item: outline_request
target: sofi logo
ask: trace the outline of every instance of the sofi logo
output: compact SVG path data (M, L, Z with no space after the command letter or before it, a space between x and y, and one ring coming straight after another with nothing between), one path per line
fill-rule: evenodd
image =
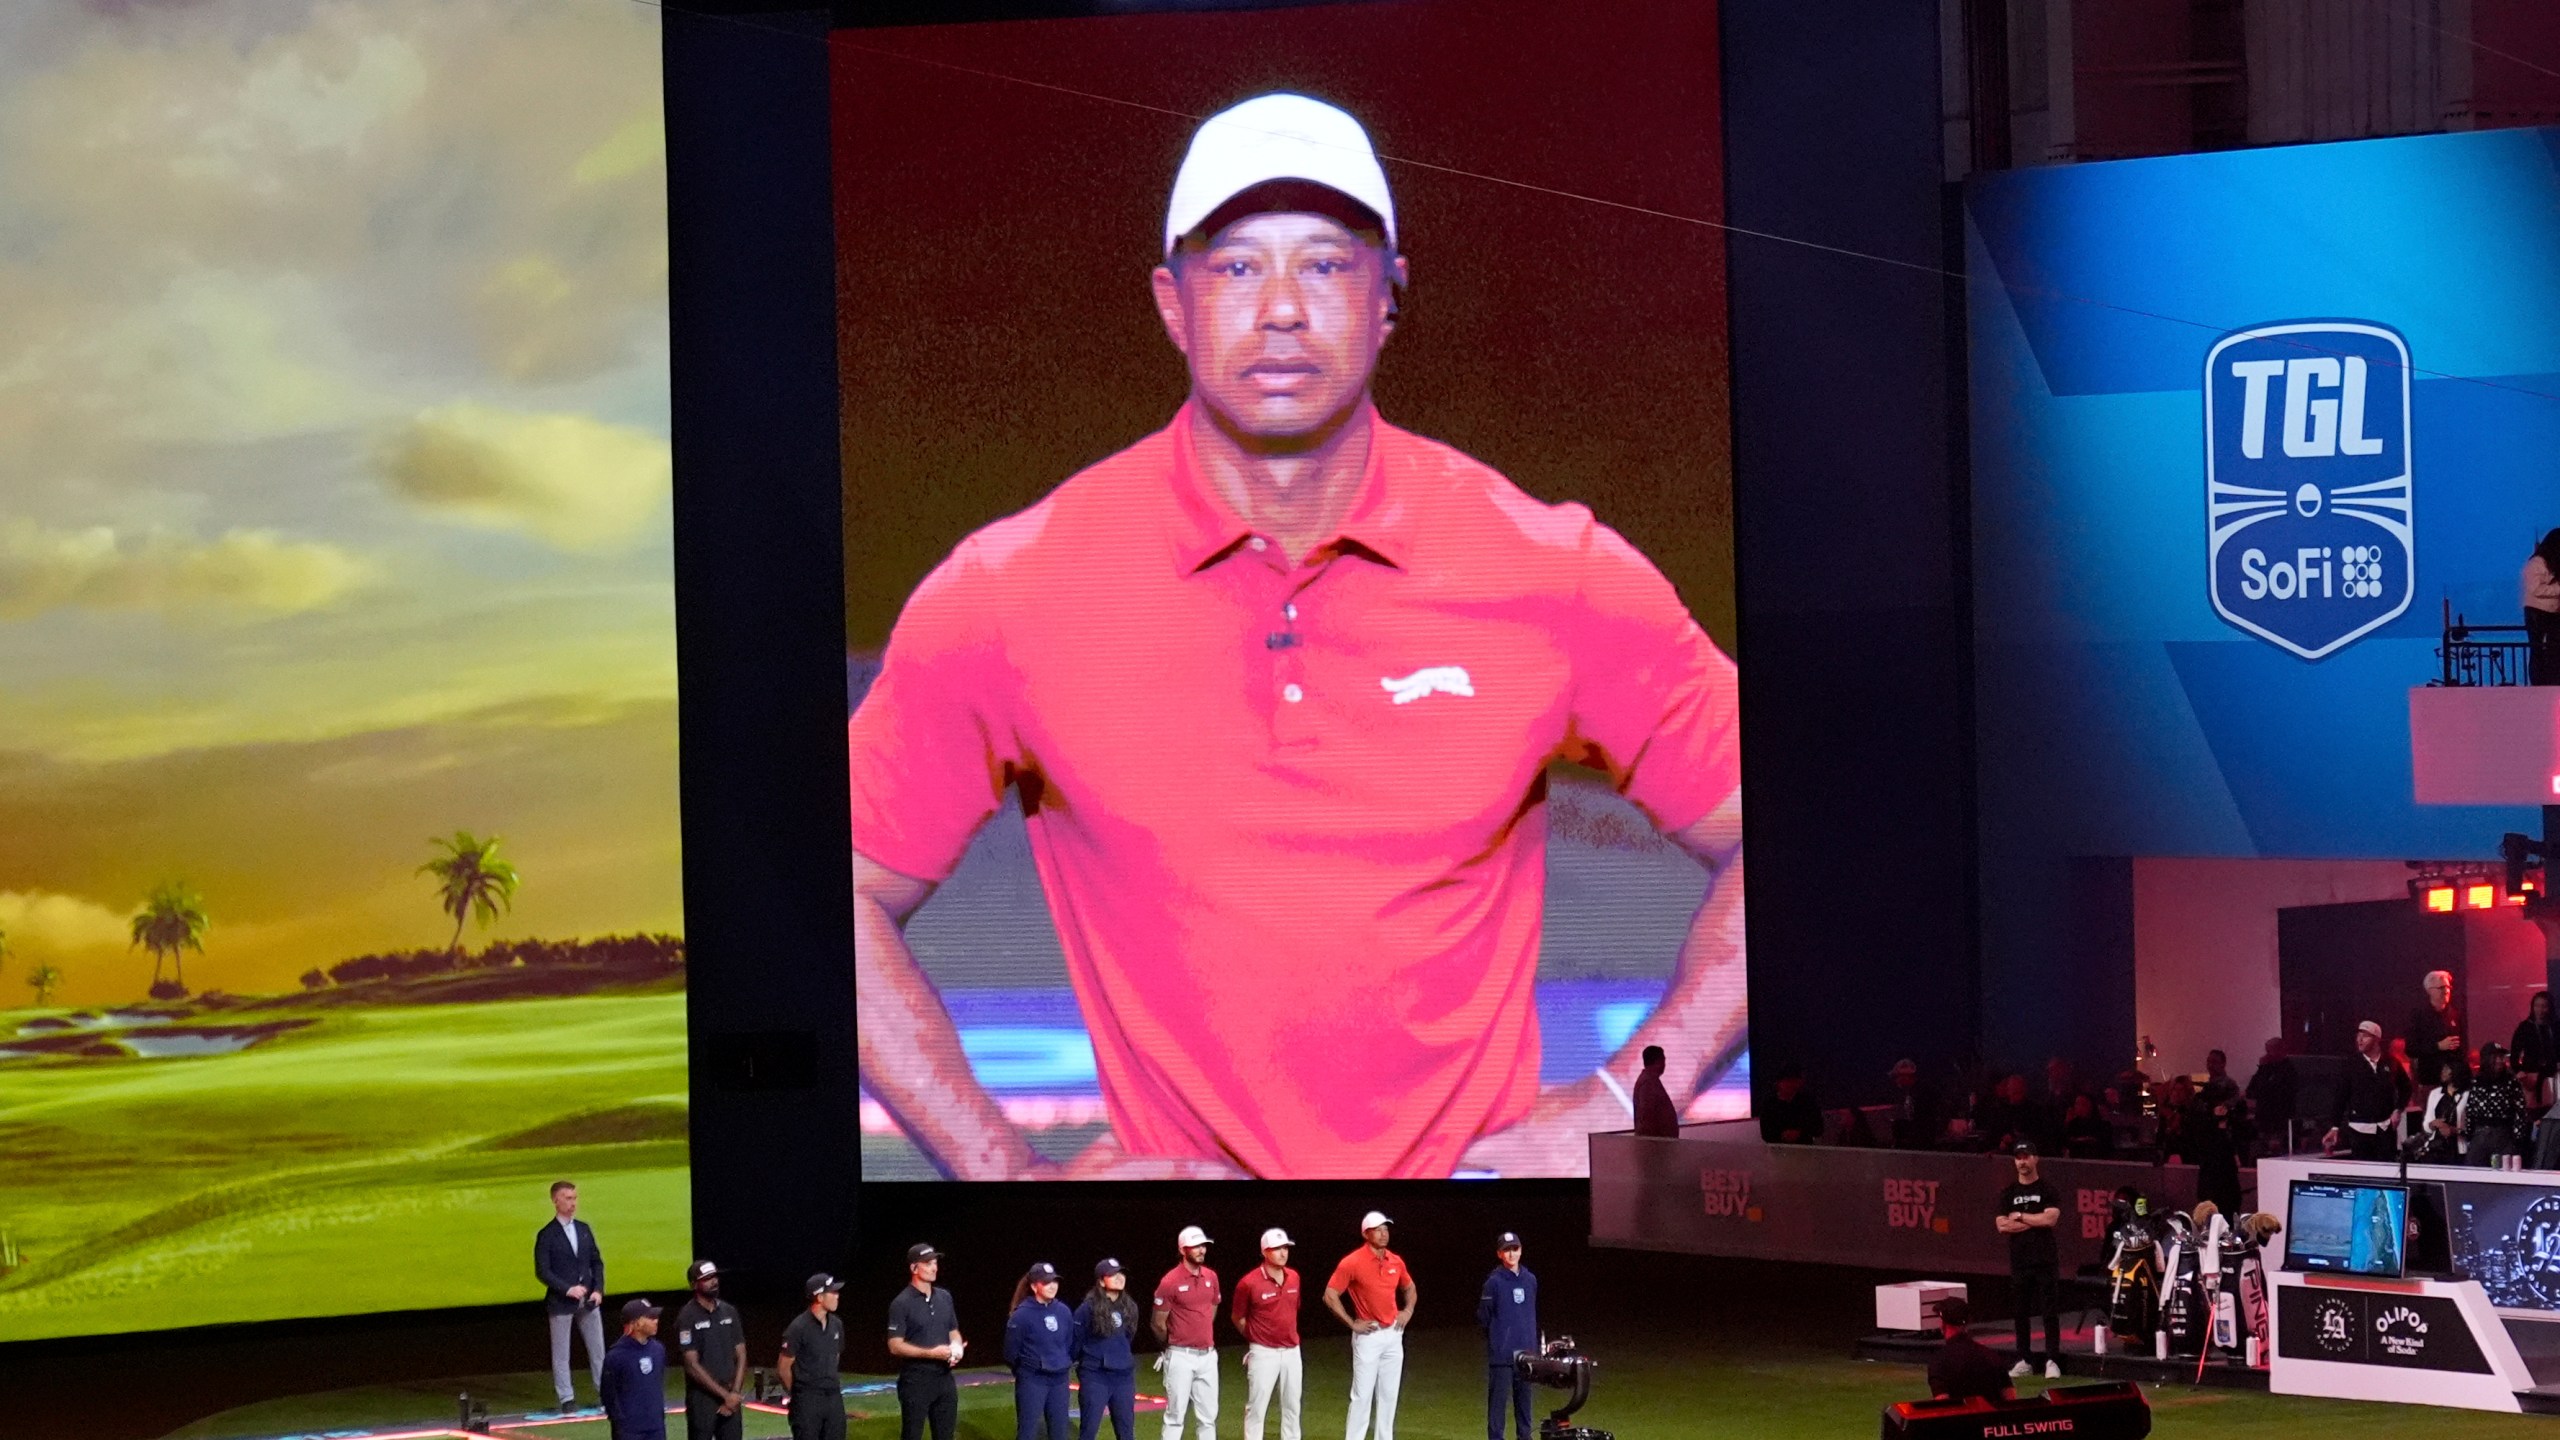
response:
M2266 324L2223 336L2207 354L2204 385L2211 601L2225 622L2309 661L2332 654L2403 614L2415 593L2409 349L2396 330L2360 320Z

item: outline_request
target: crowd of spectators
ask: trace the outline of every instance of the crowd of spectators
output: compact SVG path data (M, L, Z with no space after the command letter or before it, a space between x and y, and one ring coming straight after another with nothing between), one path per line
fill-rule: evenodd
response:
M1952 1069L1933 1080L1910 1058L1887 1071L1883 1103L1826 1111L1800 1067L1783 1066L1756 1111L1764 1138L1772 1143L1861 1145L2006 1154L2022 1141L2046 1155L2192 1164L2199 1169L2199 1196L2238 1209L2241 1166L2263 1155L2336 1147L2342 1113L2304 1114L2299 1068L2281 1037L2268 1040L2245 1085L2231 1074L2224 1051L2209 1051L2200 1072L2154 1074L2150 1065L2136 1062L2102 1083L2084 1082L2064 1058L2049 1058L2038 1073L1979 1066ZM2424 977L2424 1002L2377 1055L2401 1099L2397 1130L2413 1160L2490 1165L2516 1154L2540 1168L2560 1168L2560 1111L2553 1081L2560 1068L2560 1024L2549 992L2537 992L2508 1044L2472 1045L2453 1001L2453 978L2441 970Z

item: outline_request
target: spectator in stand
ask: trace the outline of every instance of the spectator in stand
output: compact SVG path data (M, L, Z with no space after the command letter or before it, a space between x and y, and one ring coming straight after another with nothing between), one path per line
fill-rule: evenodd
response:
M2560 1020L2555 1020L2551 992L2542 989L2531 997L2527 1016L2518 1023L2511 1037L2509 1058L2528 1109L2538 1110L2551 1103L2551 1095L2545 1088L2560 1065Z
M1941 1104L1934 1090L1920 1083L1919 1068L1913 1060L1907 1058L1897 1061L1889 1073L1891 1088L1891 1144L1895 1149L1920 1150L1933 1148L1942 1137L1945 1127Z
M2426 1003L2414 1010L2405 1037L2410 1064L2410 1079L2414 1088L2423 1092L2444 1085L2447 1070L2468 1070L2464 1027L2453 997L2454 979L2448 970L2429 971L2422 983Z
M2560 528L2547 532L2525 563L2522 573L2522 608L2528 644L2529 684L2537 686L2560 685Z
M2270 1154L2290 1154L2292 1150L2292 1123L2296 1114L2298 1076L2281 1036L2270 1038L2244 1092L2259 1152Z
M1648 1046L1641 1052L1641 1069L1632 1090L1633 1131L1636 1135L1655 1138L1678 1138L1680 1124L1679 1111L1669 1094L1662 1078L1667 1064L1666 1052L1659 1046Z
M1824 1131L1824 1117L1818 1102L1809 1089L1800 1067L1788 1064L1779 1070L1774 1086L1772 1100L1760 1113L1760 1125L1764 1139L1767 1143L1820 1144Z
M2074 1096L2082 1091L2074 1068L2069 1061L2059 1056L2051 1056L2044 1065L2045 1100L2057 1117L2067 1111Z
M2512 1073L2504 1047L2493 1042L2480 1047L2479 1073L2463 1115L2466 1162L2477 1166L2496 1167L2509 1155L2522 1156L2527 1111L2524 1096Z
M2085 1092L2074 1095L2062 1124L2063 1152L2072 1159L2105 1159L2112 1156L2114 1145L2112 1124L2100 1113L2095 1099Z
M2367 1019L2359 1024L2356 1034L2357 1055L2346 1064L2347 1077L2338 1094L2335 1117L2323 1140L2324 1148L2334 1152L2344 1143L2349 1154L2358 1159L2388 1161L2395 1157L2396 1140L2393 1128L2407 1098L2407 1075L2384 1054L2380 1024Z
M2229 1135L2238 1157L2250 1154L2250 1116L2241 1087L2229 1074L2226 1052L2214 1048L2206 1056L2206 1079L2198 1091L2198 1101L2206 1113Z
M2183 1075L2172 1076L2161 1086L2158 1094L2156 1143L2163 1163L2195 1164L2198 1160L2197 1116L2194 1104L2195 1094L2192 1082Z
M2058 1148L2058 1117L2042 1102L2029 1095L2027 1077L2020 1072L2002 1076L1991 1097L1976 1114L1977 1128L1989 1139L1993 1150L2005 1152L2024 1142L2040 1149Z
M2446 1069L2443 1083L2427 1093L2419 1106L2421 1126L2415 1147L2409 1157L2413 1162L2452 1165L2463 1163L2464 1144L2468 1131L2467 1110L2472 1077L2467 1067Z
M2210 1081L2187 1102L2191 1158L2198 1168L2198 1199L2211 1201L2224 1215L2242 1215L2239 1167L2240 1140L2236 1131L2237 1087L2223 1075L2223 1091L2215 1091ZM2225 1103L2213 1103L2216 1092L2229 1096ZM2211 1057L2220 1064L2222 1053L2216 1050Z

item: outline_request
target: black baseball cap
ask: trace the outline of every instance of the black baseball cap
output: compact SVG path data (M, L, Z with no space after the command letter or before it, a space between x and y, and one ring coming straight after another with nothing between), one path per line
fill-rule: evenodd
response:
M1059 1280L1059 1274L1053 1265L1046 1261L1035 1263L1030 1267L1027 1278L1033 1282L1051 1282Z
M2039 1154L2035 1145L2027 1141L2021 1141L2013 1146L2011 1153L2015 1158L2034 1158Z
M686 1279L689 1286L698 1284L703 1278L716 1276L719 1272L714 1262L707 1260L697 1260L686 1270Z
M627 1325L644 1318L656 1318L662 1313L661 1309L646 1299L636 1297L626 1302L622 1310L622 1324Z
M1095 1276L1097 1280L1113 1275L1124 1274L1124 1266L1115 1258L1106 1258L1098 1263L1095 1268Z
M808 1298L814 1299L824 1293L839 1292L843 1289L843 1283L831 1274L820 1272L810 1276L805 1283L804 1292Z
M1522 1244L1521 1239L1516 1233L1504 1231L1497 1238L1497 1251L1520 1248Z
M942 1253L929 1243L919 1242L909 1247L907 1253L907 1263L913 1265L940 1259Z

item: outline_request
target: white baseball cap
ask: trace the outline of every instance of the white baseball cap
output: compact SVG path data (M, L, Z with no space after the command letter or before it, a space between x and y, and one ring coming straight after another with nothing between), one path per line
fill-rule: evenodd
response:
M1391 1226L1394 1222L1383 1213L1373 1210L1363 1216L1359 1228L1363 1234L1371 1229L1383 1226Z
M1194 1225L1184 1227L1179 1233L1177 1240L1178 1248L1183 1249L1208 1245L1213 1242L1200 1227Z
M1164 252L1170 256L1182 236L1195 229L1232 198L1257 185L1276 180L1301 180L1332 189L1366 207L1381 219L1388 250L1396 249L1396 222L1386 180L1364 128L1344 110L1306 96L1282 92L1255 97L1207 119L1195 134L1172 187L1164 235Z
M1291 1247L1295 1244L1283 1228L1274 1227L1266 1230L1260 1238L1260 1248L1264 1250Z

